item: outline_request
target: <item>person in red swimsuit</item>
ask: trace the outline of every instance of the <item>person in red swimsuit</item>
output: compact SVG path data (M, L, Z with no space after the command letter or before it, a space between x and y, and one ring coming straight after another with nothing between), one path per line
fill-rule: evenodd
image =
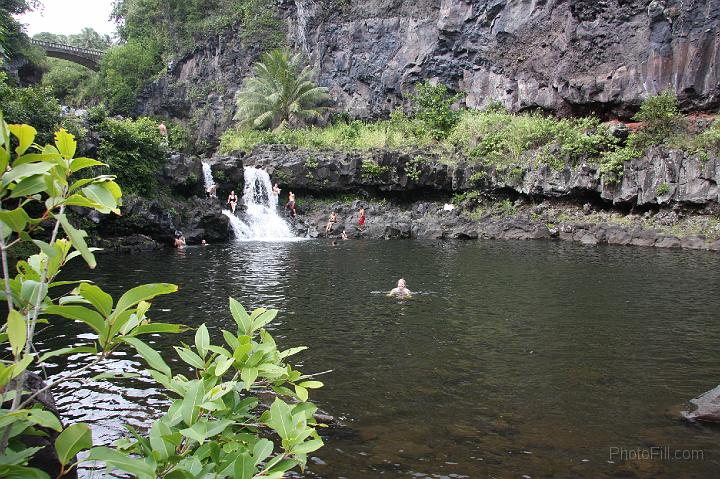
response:
M359 230L363 230L365 225L365 212L364 207L361 207L359 213L358 228Z

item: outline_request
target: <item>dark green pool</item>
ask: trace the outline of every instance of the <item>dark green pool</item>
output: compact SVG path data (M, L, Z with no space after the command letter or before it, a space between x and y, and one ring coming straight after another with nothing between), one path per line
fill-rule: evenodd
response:
M334 246L320 240L294 243L241 243L144 255L101 257L98 273L71 271L72 276L91 277L113 293L142 282L163 281L179 283L181 293L155 301L153 319L197 325L204 322L217 329L231 325L226 300L230 294L249 307L264 306L282 310L273 328L281 346L308 345L311 349L298 357L305 372L335 370L323 378L327 386L314 396L319 406L347 422L349 432L330 439L310 465L308 476L332 478L409 477L714 477L720 470L720 430L685 424L676 415L679 406L692 397L720 383L720 257L711 253L616 247L586 247L564 243L534 242L498 242L346 241ZM163 398L149 383L127 382L116 385L102 383L87 391L70 384L59 402L71 418L93 422L98 441L115 438L119 416L137 423L147 422ZM656 446L682 450L702 450L703 459L685 460L610 458L611 447L642 453ZM383 295L402 275L419 294L411 301L390 300ZM65 343L76 334L65 326L48 330L49 343ZM116 368L133 370L137 358L117 357Z

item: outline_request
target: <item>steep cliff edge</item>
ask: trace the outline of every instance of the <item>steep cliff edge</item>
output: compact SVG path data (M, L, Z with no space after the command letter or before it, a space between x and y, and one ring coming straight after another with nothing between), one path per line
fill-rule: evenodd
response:
M317 69L319 82L330 88L340 111L345 110L358 117L375 117L386 113L402 103L402 95L421 79L435 79L467 93L466 104L477 108L497 99L512 111L539 108L562 115L589 114L626 117L635 110L642 97L672 86L685 110L713 109L720 105L720 0L695 1L581 0L516 1L500 0L478 1L450 0L405 2L397 0L373 0L362 2L327 0L283 0L279 9L287 25L288 43L305 52ZM259 51L245 48L239 32L231 31L210 39L193 53L172 64L168 74L146 89L137 108L142 114L163 114L189 121L197 140L206 141L205 148L212 149L218 136L232 123L234 96Z

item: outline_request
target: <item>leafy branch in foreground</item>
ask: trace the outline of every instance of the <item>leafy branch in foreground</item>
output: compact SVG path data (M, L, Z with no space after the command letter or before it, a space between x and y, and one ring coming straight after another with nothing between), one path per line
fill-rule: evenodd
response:
M0 249L3 283L0 299L6 302L8 315L0 330L0 345L12 353L0 362L0 477L60 478L69 474L83 462L102 461L108 469L119 470L139 478L189 478L193 477L278 478L296 466L304 467L307 454L323 446L314 424L315 406L308 402L308 390L323 386L285 363L285 359L305 348L280 351L264 327L278 312L260 309L248 314L237 301L230 299L230 310L238 326L236 332L223 331L225 346L214 345L204 324L196 331L194 347L176 347L179 357L196 371L193 379L172 372L160 354L140 338L144 335L178 333L188 329L181 325L152 322L147 315L153 298L177 291L176 285L161 283L136 286L115 300L98 286L82 280L57 280L63 266L81 256L92 269L97 265L92 250L85 242L86 233L73 226L66 208L77 205L104 213L119 213L122 192L111 175L72 179L77 172L105 164L89 158L75 158L76 143L74 137L62 129L55 135L55 144L42 147L34 143L36 130L28 125L6 125L0 113ZM93 447L89 425L78 423L64 428L59 419L35 399L66 381L84 382L115 377L107 372L87 379L86 372L103 366L118 350L130 348L138 353L150 367L145 371L176 397L165 414L153 424L146 438L127 425L132 439L123 439L113 446ZM94 333L86 343L38 354L35 345L38 323L60 324L64 320L78 321ZM58 460L57 470L42 471L29 465L41 448L25 445L30 436L47 436L50 430L59 433L54 442ZM27 381L48 359L82 354L84 361L32 390ZM35 245L39 252L17 263L15 276L10 274L8 249L21 241ZM258 400L258 392L270 392L276 397L269 409ZM77 461L77 452L89 450L85 459Z

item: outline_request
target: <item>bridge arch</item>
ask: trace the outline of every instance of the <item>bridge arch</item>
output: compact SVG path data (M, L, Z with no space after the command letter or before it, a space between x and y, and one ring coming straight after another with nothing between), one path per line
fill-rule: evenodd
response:
M50 42L35 39L31 39L32 44L44 49L48 57L57 58L70 61L84 66L94 71L100 70L100 61L104 53L103 51L88 49Z

